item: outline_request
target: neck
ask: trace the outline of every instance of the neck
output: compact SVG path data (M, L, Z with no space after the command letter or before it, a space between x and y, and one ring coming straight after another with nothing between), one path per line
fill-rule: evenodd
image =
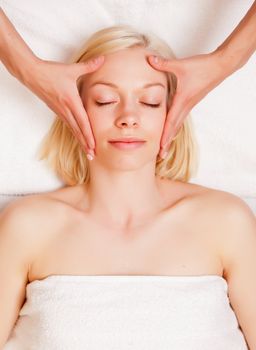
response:
M136 226L136 223L144 222L155 214L159 213L164 204L160 186L160 179L155 174L155 164L147 164L139 169L126 171L113 171L100 166L99 164L94 164L90 168L90 181L87 187L88 201L87 205L89 212L99 220L110 225L113 227L127 229Z

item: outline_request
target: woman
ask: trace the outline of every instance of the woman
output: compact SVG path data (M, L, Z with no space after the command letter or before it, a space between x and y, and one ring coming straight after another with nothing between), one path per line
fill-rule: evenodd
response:
M91 37L78 55L77 62L86 61L98 55L105 55L104 64L97 70L78 80L79 91L89 118L96 143L94 160L89 161L70 129L57 117L45 140L41 152L41 159L47 159L50 165L67 184L65 188L40 195L28 196L12 203L2 213L0 225L0 278L2 287L0 297L0 344L6 349L128 349L247 349L256 347L256 340L253 325L256 321L256 278L254 268L256 261L256 225L254 215L245 203L234 195L189 183L190 176L196 168L195 145L191 121L188 117L172 142L168 156L164 159L159 158L160 142L167 111L175 92L176 82L174 76L154 69L147 62L148 54L159 54L166 58L173 56L167 44L154 36L141 34L129 26L116 26L101 30Z

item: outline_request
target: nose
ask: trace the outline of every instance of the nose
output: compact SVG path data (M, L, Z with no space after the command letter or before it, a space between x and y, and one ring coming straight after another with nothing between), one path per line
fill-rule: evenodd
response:
M116 119L115 123L117 127L122 128L137 128L139 125L139 118L136 110L130 106L131 107L125 108L122 109L124 110L119 111L119 115Z
M119 117L117 121L116 120L116 125L120 128L134 128L138 127L138 123L137 118L136 118L132 115L128 115L120 117Z

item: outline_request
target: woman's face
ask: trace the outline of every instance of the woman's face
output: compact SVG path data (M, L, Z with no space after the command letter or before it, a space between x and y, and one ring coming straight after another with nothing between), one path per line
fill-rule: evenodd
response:
M159 153L160 141L167 110L167 77L165 73L153 69L146 60L146 56L153 53L141 48L133 48L119 51L111 54L105 55L105 60L102 66L94 72L86 75L82 81L82 85L81 96L90 121L95 140L96 146L95 150L97 161L99 161L109 168L120 170L134 170L150 162L155 162L158 153ZM137 138L144 141L143 143L135 143L131 144L123 143L110 143L111 140L123 139L127 137Z

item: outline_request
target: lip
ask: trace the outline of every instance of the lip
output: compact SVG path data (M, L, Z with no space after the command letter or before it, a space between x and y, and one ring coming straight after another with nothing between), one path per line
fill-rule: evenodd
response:
M147 141L136 138L122 138L120 139L110 140L109 142L112 146L121 150L131 150L136 149L142 147L145 143Z
M109 140L109 142L127 142L125 143L132 142L145 142L145 140L137 138L131 137L123 137L125 138L121 138Z

